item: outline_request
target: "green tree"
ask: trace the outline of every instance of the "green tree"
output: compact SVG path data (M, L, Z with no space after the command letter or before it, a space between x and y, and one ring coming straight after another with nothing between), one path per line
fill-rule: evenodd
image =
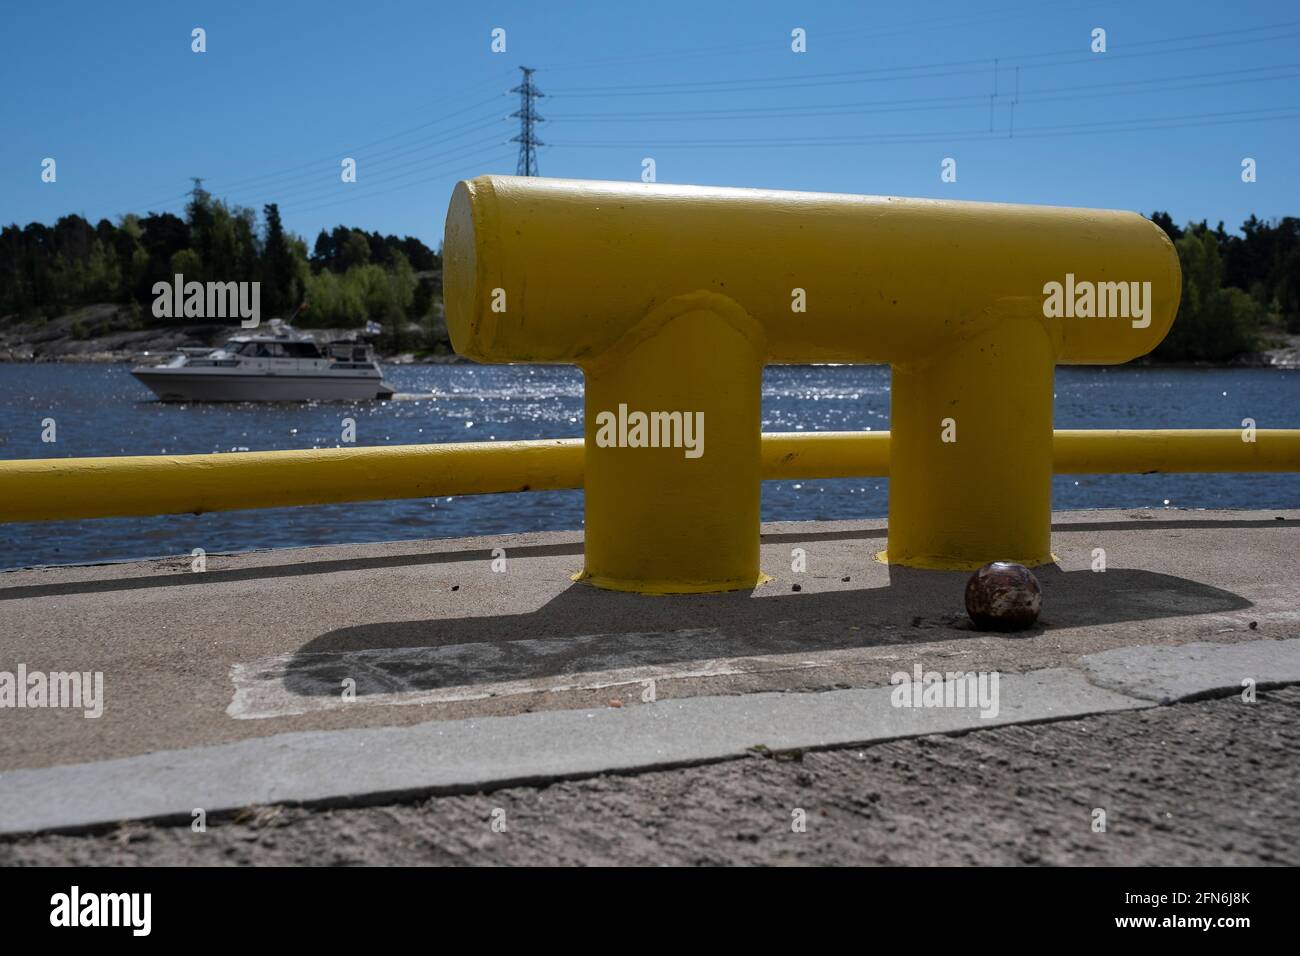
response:
M1217 235L1202 225L1190 228L1176 242L1183 278L1182 296L1177 317L1169 334L1152 354L1159 359L1175 361L1224 361L1258 349L1263 308L1243 290L1222 287L1223 267Z
M272 202L263 208L266 222L262 256L262 279L261 298L263 310L270 316L289 317L296 307L301 294L294 256L284 232L278 206Z

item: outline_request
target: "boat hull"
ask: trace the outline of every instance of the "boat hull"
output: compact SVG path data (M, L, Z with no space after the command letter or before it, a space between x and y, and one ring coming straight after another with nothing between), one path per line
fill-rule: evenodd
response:
M358 401L391 398L394 391L378 374L330 374L252 373L237 369L196 372L190 368L134 368L131 374L164 402L257 402Z

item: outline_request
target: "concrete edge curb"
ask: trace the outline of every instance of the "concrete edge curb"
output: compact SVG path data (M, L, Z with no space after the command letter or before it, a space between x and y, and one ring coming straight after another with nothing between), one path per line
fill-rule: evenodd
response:
M931 734L958 734L999 726L1040 723L1133 709L1237 691L1247 676L1262 687L1300 682L1300 639L1229 645L1135 646L1081 657L1080 668L1052 668L997 677L997 715L982 716L978 706L899 706L893 701L902 688L889 686L809 693L769 693L675 699L623 709L553 711L382 728L299 732L104 761L0 773L0 836L96 828L127 820L187 819L200 807L211 817L250 806L280 803L319 806L353 805L616 773L642 772L738 758L760 746L776 751L847 747ZM919 700L922 685L910 685Z

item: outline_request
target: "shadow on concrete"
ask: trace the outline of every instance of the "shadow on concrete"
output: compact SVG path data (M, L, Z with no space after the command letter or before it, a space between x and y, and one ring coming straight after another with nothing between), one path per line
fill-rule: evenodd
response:
M1277 516L1266 519L1173 519L1146 517L1127 520L1052 523L1052 532L1091 531L1118 531L1139 529L1148 530L1184 530L1260 528L1272 527L1286 529L1288 525L1286 517ZM1289 527L1296 527L1293 521Z
M158 587L183 587L364 570L461 562L491 560L490 548L479 548L454 551L296 562L258 567L163 574L143 577L137 576L61 583L0 587L0 602L35 597L125 591ZM512 558L570 556L583 554L583 543L575 542L569 544L514 546L508 550ZM188 567L190 557L170 558ZM211 554L209 560L221 555Z
M699 665L721 658L748 657L930 642L980 636L964 614L965 573L892 568L887 587L792 593L765 589L714 595L655 597L606 591L575 583L537 611L518 615L389 622L335 629L307 643L290 660L282 676L287 690L303 696L337 695L342 678L355 679L357 695L415 691L646 666ZM1183 578L1141 570L1063 571L1055 565L1037 569L1047 611L1035 629L1007 637L1030 638L1043 630L1232 611L1251 607L1251 602L1231 592Z
M476 549L397 555L382 555L364 558L292 562L266 566L208 571L198 574L188 571L147 576L133 576L51 584L18 585L0 588L0 602L38 597L205 585L339 572L449 563L490 559L490 549ZM1051 527L1054 532L1092 531L1205 529L1287 527L1285 519L1204 520L1190 517L1186 519L1138 519L1127 521L1056 523ZM888 533L883 528L808 532L799 531L762 534L763 544L841 540L884 540ZM581 541L566 544L515 546L509 548L511 557L541 557L582 555L583 548ZM188 567L189 556L179 556L171 560ZM214 553L209 559L222 556Z

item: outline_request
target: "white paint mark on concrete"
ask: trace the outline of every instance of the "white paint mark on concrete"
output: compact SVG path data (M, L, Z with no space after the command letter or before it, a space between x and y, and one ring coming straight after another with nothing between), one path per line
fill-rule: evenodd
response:
M722 631L712 628L491 642L278 655L231 666L234 695L226 713L237 720L274 718L366 705L392 706L458 702L526 694L594 690L678 679L705 678L828 666L831 662L777 660L763 657L704 657L709 642L722 639ZM344 700L342 693L344 679L355 681L355 699Z

